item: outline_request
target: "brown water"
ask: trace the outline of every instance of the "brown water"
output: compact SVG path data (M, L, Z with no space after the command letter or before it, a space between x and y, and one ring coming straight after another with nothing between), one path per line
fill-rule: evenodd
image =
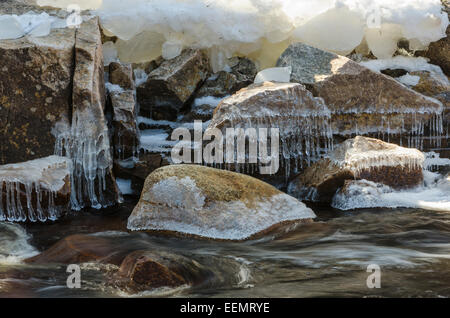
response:
M0 297L22 296L29 297L69 297L73 296L90 297L157 297L161 296L182 297L313 297L321 296L354 297L376 296L391 297L450 297L450 214L446 213L411 209L378 209L344 212L316 206L312 207L318 216L314 223L300 226L288 232L278 233L263 239L245 242L213 242L193 239L161 237L142 233L128 233L125 229L126 220L135 202L129 202L121 207L104 211L87 211L72 215L52 224L32 224L23 226L9 223L0 223ZM94 233L105 238L119 250L128 251L139 249L166 251L187 256L209 269L206 281L198 286L173 289L161 289L132 294L111 286L107 281L111 273L117 270L114 266L91 263L81 264L81 289L70 289L66 287L66 265L58 264L38 265L25 265L20 260L46 249L69 234ZM366 284L367 277L371 274L366 271L369 264L378 264L381 269L381 289L369 289Z

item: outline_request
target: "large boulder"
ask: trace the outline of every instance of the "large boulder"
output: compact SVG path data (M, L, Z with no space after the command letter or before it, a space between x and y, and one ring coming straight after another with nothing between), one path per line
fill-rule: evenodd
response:
M21 163L0 166L0 221L30 221L34 222L38 221L55 220L69 209L71 187L70 178L72 167L72 161L66 158L55 156L51 156L45 158L37 159Z
M271 186L259 180L242 174L195 165L172 165L157 169L147 177L140 200L127 221L129 230L148 231L159 231L165 233L175 233L222 240L245 240L262 234L286 222L308 221L314 218L315 214L302 203Z
M71 29L54 29L47 37L27 37L14 40L0 40L0 164L20 162L48 156L54 153L56 137L51 133L57 123L63 121L67 122L71 107L72 85L74 62L75 31Z
M149 74L146 82L137 87L137 98L140 105L140 109L141 113L155 119L160 119L175 120L180 110L191 97L203 81L207 78L210 71L209 61L207 56L202 50L186 49L176 58L164 61L160 66Z
M288 186L288 193L302 200L330 202L337 189L343 186L346 180L363 179L383 184L396 189L401 189L415 187L423 182L423 174L424 154L416 149L401 147L397 145L384 142L377 139L358 136L347 140L332 151L327 158L320 160L309 167L302 173L294 178Z
M423 127L430 122L434 122L434 118L442 115L443 107L439 101L420 94L410 89L388 76L371 70L347 58L300 43L294 43L288 47L279 58L276 66L283 67L292 66L291 81L307 85L314 95L322 97L332 113L332 129L334 134L349 138L353 134L367 135L376 134L384 130L389 137L402 135L423 137ZM429 125L435 134L442 134L442 125Z
M225 137L227 128L272 128L279 129L281 155L286 162L286 170L289 175L289 160L294 159L304 158L308 163L319 155L320 148L327 149L332 136L328 123L330 116L330 112L321 98L314 97L303 85L296 83L279 83L265 82L258 84L254 84L221 101L215 110L213 117L205 133L213 133L213 129L219 129ZM278 157L278 153L271 155ZM248 162L252 158L246 158Z

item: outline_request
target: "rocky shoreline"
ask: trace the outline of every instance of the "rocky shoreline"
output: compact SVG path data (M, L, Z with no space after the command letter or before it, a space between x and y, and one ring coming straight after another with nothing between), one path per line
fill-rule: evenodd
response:
M53 28L44 36L26 35L18 39L0 39L0 201L0 221L19 222L54 221L69 213L87 208L102 210L123 203L124 181L129 185L126 193L140 199L128 219L127 230L218 240L240 241L261 237L278 227L287 227L313 221L316 216L301 200L323 203L344 209L358 208L356 199L365 194L376 195L433 186L444 194L449 184L449 163L450 95L448 36L434 43L425 51L405 50L388 62L354 51L346 57L299 42L288 45L262 83L254 83L261 68L258 62L243 56L228 57L225 69L214 72L216 65L207 51L195 47L185 48L169 59L161 57L147 62L123 63L111 48L118 39L107 32L98 17L84 11L82 24L75 28ZM110 259L114 245L107 251L85 251L82 243L93 239L75 235L66 238L41 254L25 261L38 264L98 261L118 266L117 281L134 290L196 284L207 268L182 256L139 250ZM245 154L242 162L183 164L173 161L174 134L179 127L196 134L194 120L200 120L201 132L222 143L228 129L279 129L279 150L267 155L280 165L268 174L262 172L261 155ZM0 15L23 14L32 9L62 19L63 13L56 9L43 9L29 4L13 5L8 1L0 6ZM426 159L429 152L434 152L442 174L431 182ZM183 154L195 158L198 151L203 154L208 146L201 138L201 146L189 143ZM450 211L450 201L441 200L437 210ZM287 71L291 72L289 82L276 82Z

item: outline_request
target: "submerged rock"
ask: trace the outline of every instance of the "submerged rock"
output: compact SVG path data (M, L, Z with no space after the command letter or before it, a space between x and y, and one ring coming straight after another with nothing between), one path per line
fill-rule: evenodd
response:
M172 165L158 169L148 176L139 202L128 219L128 228L132 230L145 231L158 231L191 235L212 239L231 240L245 240L264 233L288 221L307 221L314 218L315 214L302 203L271 186L254 178L244 175L197 165Z
M38 221L55 220L69 209L71 186L70 177L72 169L72 163L68 158L54 156L44 158L15 164L11 164L0 166L0 221L30 221L34 222Z
M149 74L146 82L137 87L137 99L140 105L140 109L141 113L155 119L163 119L172 120L176 119L179 111L191 97L198 87L207 77L210 72L209 62L206 54L202 50L186 49L179 56L173 59L164 61L160 66Z
M75 33L74 29L55 29L48 36L39 38L29 37L13 40L0 40L0 164L20 162L48 156L54 154L56 137L51 132L56 123L63 121L67 122L71 106L70 102L72 93L71 89L74 65L74 55Z
M425 158L422 152L416 149L406 148L371 138L358 136L347 140L330 153L328 157L318 161L292 180L288 188L288 193L301 200L305 199L309 200L330 202L337 190L344 185L345 180L363 179L384 184L396 189L401 189L414 187L422 183L423 179L422 171Z
M429 124L431 135L443 134L442 119L442 104L438 101L422 95L404 86L392 78L371 70L347 58L300 43L294 43L279 58L276 66L292 66L291 81L297 82L307 85L315 96L322 97L332 114L332 129L334 134L346 137L356 134L378 134L381 130L389 135L423 136L425 124Z

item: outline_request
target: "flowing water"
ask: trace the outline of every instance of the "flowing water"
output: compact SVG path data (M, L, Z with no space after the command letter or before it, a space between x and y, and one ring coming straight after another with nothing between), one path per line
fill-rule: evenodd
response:
M367 296L398 297L450 297L450 214L416 209L373 209L343 212L326 207L312 206L318 217L314 223L301 225L257 240L242 242L222 242L158 236L145 233L129 233L125 231L126 220L135 202L128 200L122 207L103 211L81 211L50 224L32 224L22 225L0 222L0 297L132 297L184 297L335 297L363 297ZM131 251L141 249L156 251L169 251L195 260L209 270L204 282L195 286L185 286L173 289L166 288L134 293L115 287L108 283L110 273L117 270L116 266L91 262L81 264L81 289L70 289L66 287L67 265L59 264L29 265L21 261L48 248L59 240L71 234L90 234L105 238L105 244L113 244L117 251ZM370 273L366 268L371 264L377 264L381 270L381 288L368 289L366 281Z

